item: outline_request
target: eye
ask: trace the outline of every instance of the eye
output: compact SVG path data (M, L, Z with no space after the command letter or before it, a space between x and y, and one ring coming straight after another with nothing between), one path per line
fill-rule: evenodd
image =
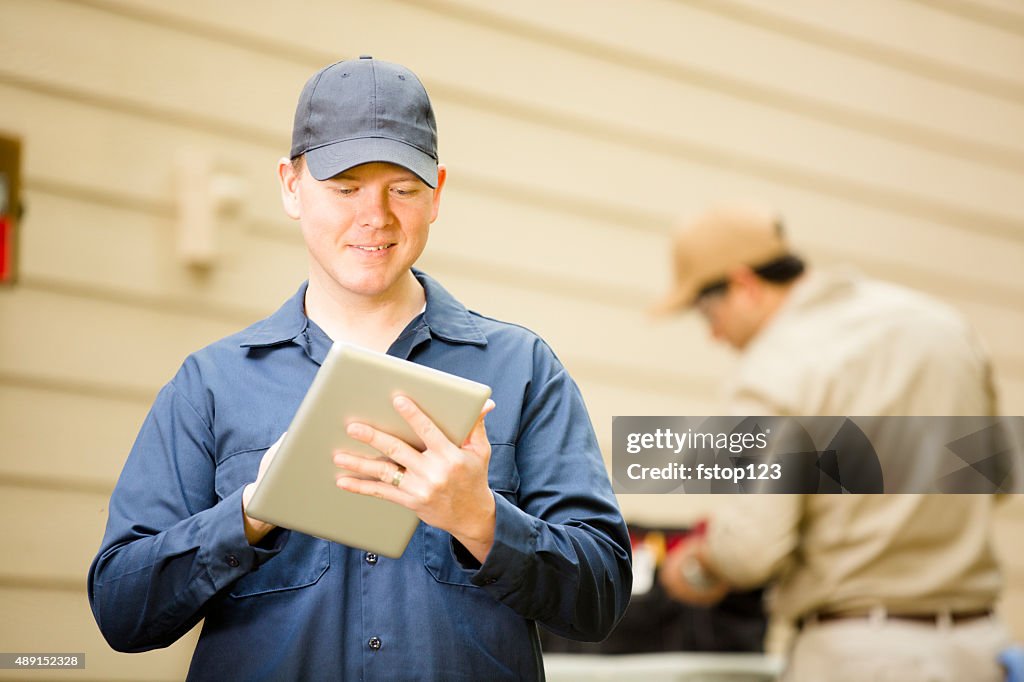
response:
M337 194L343 196L347 196L352 194L356 191L354 188L344 187L336 187L332 190Z
M400 197L411 197L419 194L421 189L418 185L419 184L412 181L402 181L402 182L391 185L390 189L392 193Z

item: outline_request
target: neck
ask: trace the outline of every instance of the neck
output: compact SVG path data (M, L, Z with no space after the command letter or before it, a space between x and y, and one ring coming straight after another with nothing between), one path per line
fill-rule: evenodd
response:
M784 284L766 284L764 291L765 298L762 317L757 327L758 332L764 329L776 316L787 300L793 288L797 282L801 281L802 275L793 280Z
M387 292L377 296L364 296L341 288L332 280L310 273L309 285L305 295L305 314L326 332L332 340L351 343L384 353L408 324L423 308L425 301L425 292L410 270Z

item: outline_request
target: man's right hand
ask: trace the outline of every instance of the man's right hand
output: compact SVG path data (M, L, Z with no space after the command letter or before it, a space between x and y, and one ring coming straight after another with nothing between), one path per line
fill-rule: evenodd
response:
M278 450L287 432L284 433L265 453L261 459L256 480L246 485L242 495L242 504L244 531L249 545L255 545L276 526L253 518L247 514L248 505L257 486L260 482Z
M731 586L703 567L702 557L704 540L701 536L691 537L685 539L664 558L659 575L661 583L670 597L687 604L705 607L717 604L729 593ZM684 567L689 562L696 562L698 574L708 582L691 582Z

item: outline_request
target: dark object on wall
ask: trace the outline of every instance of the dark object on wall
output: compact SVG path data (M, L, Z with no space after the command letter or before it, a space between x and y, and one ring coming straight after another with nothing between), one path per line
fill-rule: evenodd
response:
M21 143L19 139L5 135L0 135L0 284L12 284L17 278L18 224L22 210L20 166L21 154Z

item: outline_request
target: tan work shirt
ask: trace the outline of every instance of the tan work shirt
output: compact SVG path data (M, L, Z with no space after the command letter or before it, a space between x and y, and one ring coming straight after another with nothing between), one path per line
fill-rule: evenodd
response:
M772 611L789 620L813 612L859 611L882 605L892 613L966 612L991 607L1002 584L988 536L995 497L986 495L886 495L738 495L712 516L708 533L709 558L716 571L737 586L750 587L777 578ZM831 415L991 415L997 410L987 355L967 323L952 309L919 293L845 272L811 272L795 284L782 307L746 350L730 398L734 414Z

